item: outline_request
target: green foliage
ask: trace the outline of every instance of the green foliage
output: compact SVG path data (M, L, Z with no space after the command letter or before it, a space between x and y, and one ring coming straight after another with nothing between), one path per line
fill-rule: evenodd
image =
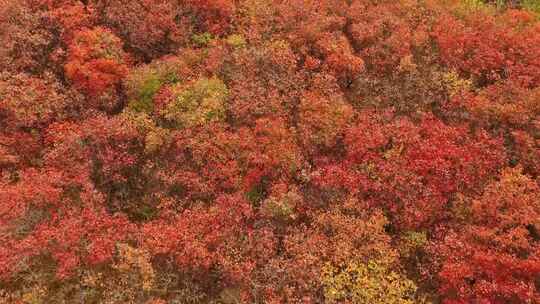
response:
M206 32L198 34L196 34L192 35L192 40L194 44L200 47L204 47L208 46L213 39L212 35L210 33Z
M219 79L214 77L209 79L205 78L200 79L186 86L182 85L178 85L172 88L172 100L167 104L166 108L163 112L164 117L168 120L174 123L176 127L191 127L209 122L218 121L223 119L225 114L225 109L224 104L228 96L228 90L225 84Z
M155 75L151 75L142 85L139 90L138 94L138 98L132 100L129 104L129 108L133 109L134 111L141 112L151 113L153 110L153 97L156 92L162 87L162 83L159 78Z
M173 60L167 60L169 61L154 62L149 65L143 66L132 71L128 77L125 83L129 100L128 108L137 112L151 113L154 109L154 104L153 99L155 95L164 85L176 83L180 81L179 76L176 70L178 63Z
M523 8L532 12L537 13L535 14L540 14L540 1L536 0L523 0L522 3Z
M391 270L375 261L370 261L367 263L352 261L347 264L338 267L328 264L322 269L322 279L324 287L324 294L325 298L328 303L338 303L345 302L373 304L410 304L415 303L414 297L417 287L413 282L402 275Z

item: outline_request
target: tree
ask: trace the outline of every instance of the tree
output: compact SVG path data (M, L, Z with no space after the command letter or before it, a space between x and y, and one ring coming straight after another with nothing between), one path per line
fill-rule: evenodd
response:
M0 303L144 303L149 304L182 303L538 303L539 299L540 105L540 20L528 1L433 0L0 0L0 215Z
M89 98L96 99L104 97L109 97L109 102L117 103L115 90L127 73L129 64L129 56L122 48L122 41L109 30L101 27L97 27L92 29L81 30L75 34L73 40L70 44L69 49L68 60L64 67L66 75L73 83L76 88L87 94ZM98 103L96 106L114 107L114 105L102 105Z
M449 303L460 303L474 301L481 301L517 303L537 302L540 296L534 282L540 270L538 262L538 222L540 209L538 184L522 173L520 168L506 168L498 180L489 185L478 199L473 199L465 206L467 215L466 222L441 235L441 242L432 246L433 253L440 265L438 276L440 283L439 290L443 298Z

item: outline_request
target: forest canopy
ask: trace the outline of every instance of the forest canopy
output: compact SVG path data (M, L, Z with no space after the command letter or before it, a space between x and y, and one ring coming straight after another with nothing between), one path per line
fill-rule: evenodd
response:
M28 304L63 303L147 304L234 303L499 304L540 303L540 0L4 0L0 0L0 303Z

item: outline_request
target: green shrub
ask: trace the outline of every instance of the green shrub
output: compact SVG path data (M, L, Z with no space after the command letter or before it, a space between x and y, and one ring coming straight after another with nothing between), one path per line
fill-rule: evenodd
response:
M225 84L219 79L214 77L209 79L205 78L200 79L189 85L178 85L171 88L172 92L172 99L167 105L162 114L168 120L174 124L174 127L180 128L187 127L191 127L204 124L208 122L218 121L223 119L225 114L225 109L224 104L228 96L228 90Z
M538 0L523 0L522 5L524 9L531 11L537 14L540 14L540 1Z
M203 47L208 46L213 39L212 35L210 33L206 32L199 34L195 34L192 36L192 40L194 44L200 47Z
M139 90L136 98L130 101L129 106L133 111L140 112L151 113L153 110L153 97L161 87L162 83L159 78L155 75L150 75L145 81L142 85Z
M159 61L134 69L127 78L125 84L127 91L127 96L129 101L128 108L137 112L151 113L154 109L153 99L155 95L164 85L176 83L180 81L177 70L181 63L176 60L165 60L163 61Z

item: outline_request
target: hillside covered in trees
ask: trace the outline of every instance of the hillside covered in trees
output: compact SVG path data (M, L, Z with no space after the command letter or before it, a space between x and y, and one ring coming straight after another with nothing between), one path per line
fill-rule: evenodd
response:
M133 304L247 303L486 304L540 303L540 1L413 0L0 0L0 303Z

